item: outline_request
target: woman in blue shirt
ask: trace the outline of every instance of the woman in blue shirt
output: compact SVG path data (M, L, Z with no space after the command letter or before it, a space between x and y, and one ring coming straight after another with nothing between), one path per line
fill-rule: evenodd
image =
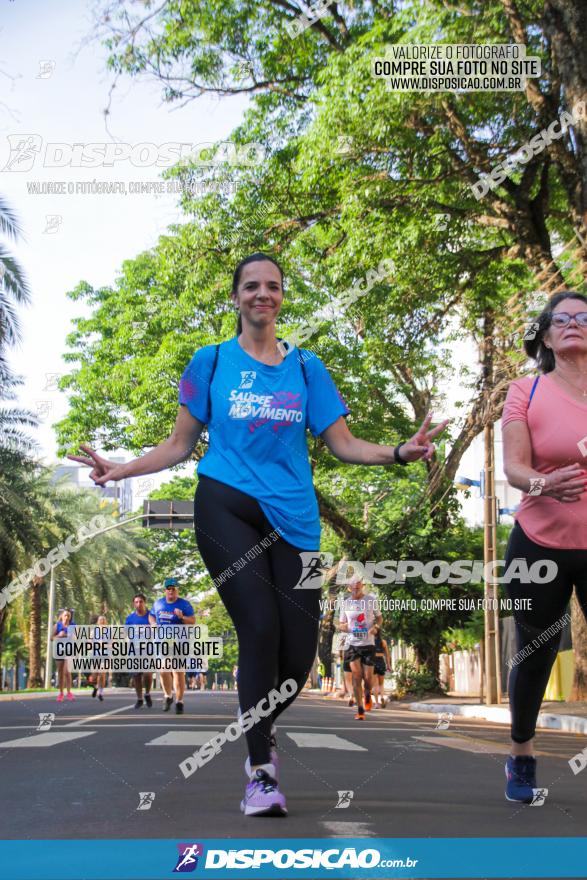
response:
M195 353L181 377L179 395L180 409L172 436L153 450L129 463L114 464L83 445L88 457L68 456L92 467L91 477L96 484L156 472L188 459L205 424L208 428L209 448L197 466L198 482L195 498L195 529L198 548L234 624L239 642L238 694L241 711L267 708L266 698L272 690L293 679L296 691L264 717L257 712L255 724L246 731L249 754L245 767L249 780L240 809L247 815L285 815L285 798L279 791L274 722L304 686L317 652L320 589L297 588L304 574L304 550L306 565L315 565L320 546L320 521L307 447L306 430L323 437L332 454L346 463L383 465L431 458L434 453L433 439L444 429L446 421L432 430L430 414L413 438L397 447L375 444L353 436L344 421L349 411L322 361L311 351L278 345L276 322L283 300L283 274L279 265L265 254L253 254L239 263L233 277L232 300L239 313L236 336L218 346L206 345Z

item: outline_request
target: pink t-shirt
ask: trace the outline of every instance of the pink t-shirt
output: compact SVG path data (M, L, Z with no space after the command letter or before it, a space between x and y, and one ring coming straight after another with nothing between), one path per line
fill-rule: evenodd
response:
M587 450L587 397L585 404L575 400L564 392L547 373L540 376L529 407L528 402L535 376L526 377L512 382L509 387L502 416L502 428L514 419L526 422L530 434L532 449L531 467L545 474L564 466L578 463L587 471L587 456L580 451L579 442ZM515 517L528 537L536 543L545 547L567 549L587 549L587 490L577 502L560 502L550 497L523 493L521 504Z

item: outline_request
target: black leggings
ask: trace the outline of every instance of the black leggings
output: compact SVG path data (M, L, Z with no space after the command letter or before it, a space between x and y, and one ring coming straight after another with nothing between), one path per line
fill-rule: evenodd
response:
M307 680L316 655L318 638L320 589L293 589L302 575L302 561L299 550L282 538L272 527L255 498L218 481L202 475L199 479L195 495L195 531L198 548L212 579L218 578L217 589L236 630L239 645L238 676L237 682L240 707L243 713L263 700L272 689L293 678L297 684L297 691L277 706L270 717L263 718L246 733L251 765L269 763L269 741L271 724L295 699ZM233 564L255 547L250 560L236 571ZM258 554L259 541L272 535ZM232 570L224 580L219 577L231 566Z
M559 568L555 579L547 583L521 583L517 577L505 584L508 594L512 600L522 598L531 600L531 610L514 610L518 652L528 647L527 655L523 660L517 658L510 672L508 687L512 720L512 739L520 744L534 737L536 722L550 673L556 657L561 637L560 633L550 636L546 632L540 641L538 637L564 616L575 586L577 598L587 619L587 550L549 548L537 544L527 537L517 521L511 533L505 557L506 570L514 558L525 559L529 568L537 560L553 560Z

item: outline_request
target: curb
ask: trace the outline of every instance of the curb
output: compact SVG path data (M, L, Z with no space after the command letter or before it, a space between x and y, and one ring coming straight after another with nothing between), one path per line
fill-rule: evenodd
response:
M431 703L410 703L409 709L416 712L437 714L451 712L455 715L471 718L481 719L509 725L511 721L510 711L508 707L475 705L436 704ZM552 729L581 734L587 734L587 718L579 716L545 713L539 713L536 726L543 729Z
M0 694L0 702L7 701L20 701L25 699L48 698L56 697L58 690L39 693L26 693L26 691L13 694ZM77 696L77 693L74 689L73 693Z

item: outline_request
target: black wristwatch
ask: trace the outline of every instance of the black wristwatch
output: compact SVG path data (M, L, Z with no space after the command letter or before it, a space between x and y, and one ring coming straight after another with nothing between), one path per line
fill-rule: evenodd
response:
M397 445L394 449L394 459L395 463L403 466L407 466L408 462L402 459L399 454L399 451L406 441L405 441Z

